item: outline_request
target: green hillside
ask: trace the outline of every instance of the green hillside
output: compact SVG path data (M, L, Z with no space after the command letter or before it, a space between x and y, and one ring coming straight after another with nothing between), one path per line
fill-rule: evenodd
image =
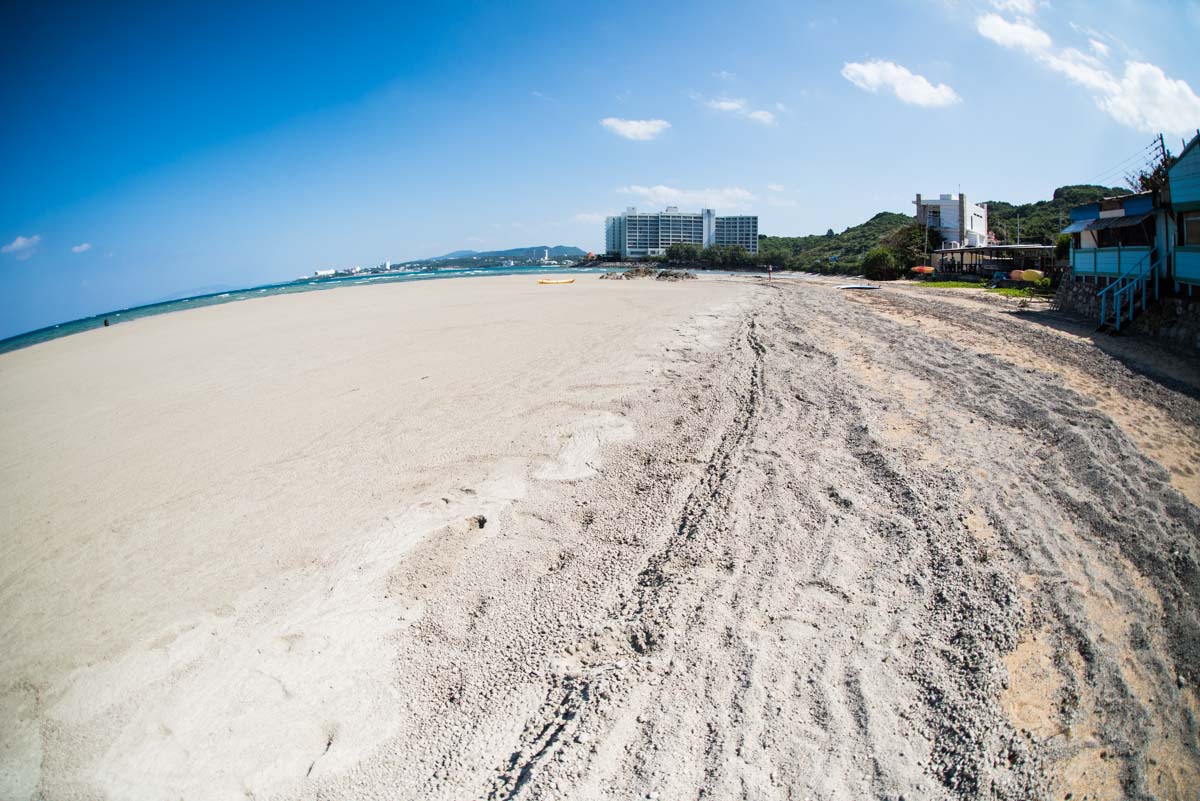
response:
M790 269L827 272L848 272L859 266L867 252L880 244L885 237L915 222L913 218L900 213L881 212L862 224L848 228L840 233L829 231L825 234L795 237L763 236L759 237L760 259Z
M925 261L926 248L935 250L941 243L934 233L926 245L924 229L916 224L914 218L899 213L881 212L866 222L837 233L830 230L823 234L793 237L760 236L760 253L754 260L758 265L773 264L778 268L834 273L855 273L860 270L865 256L872 248L883 247L890 251L901 270ZM1015 243L1017 239L1017 220L1020 219L1020 242L1026 243L1054 244L1060 231L1067 224L1069 208L1128 193L1128 189L1090 185L1072 185L1056 188L1050 200L1017 205L1001 201L988 201L989 227L1003 243Z
M1020 242L1030 244L1054 244L1060 231L1067 225L1069 208L1095 202L1103 198L1129 194L1130 190L1125 188L1090 185L1070 185L1056 189L1051 200L1015 205L1002 201L987 201L989 229L994 232L1002 243L1016 243L1018 236L1018 217Z

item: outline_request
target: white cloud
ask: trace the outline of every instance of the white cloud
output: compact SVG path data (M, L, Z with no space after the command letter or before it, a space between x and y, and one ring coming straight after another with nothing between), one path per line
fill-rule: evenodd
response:
M785 191L784 185L777 183L771 183L767 185L768 190L775 192L781 192Z
M71 250L73 253L80 254L89 251L93 247L91 243L85 242L72 247Z
M1039 55L1039 61L1053 70L1063 74L1072 81L1102 94L1111 94L1116 91L1116 80L1100 61L1073 48L1067 48L1058 53L1050 52Z
M1011 22L994 13L989 13L977 19L977 31L985 37L1005 47L1022 49L1032 52L1046 51L1052 44L1051 37L1026 18L1019 18L1015 21Z
M1133 61L1125 63L1125 73L1113 93L1096 99L1099 107L1121 123L1147 132L1161 132L1171 134L1189 133L1200 127L1200 98L1185 81L1170 78L1156 65Z
M1187 82L1169 77L1156 65L1139 61L1125 61L1123 76L1118 77L1099 59L1074 48L1054 49L1052 39L1026 19L1011 24L992 13L978 19L977 28L980 34L1003 46L1028 52L1043 65L1090 91L1097 106L1119 123L1145 132L1179 134L1190 132L1200 126L1200 99ZM1094 52L1106 55L1109 48L1093 38L1090 43Z
M775 123L775 115L770 111L758 109L752 111L745 99L722 96L714 98L708 98L690 89L687 93L690 98L710 109L723 112L732 113L765 125L769 125ZM782 104L777 104L782 111Z
M721 70L713 73L713 77L725 81L729 81L734 80L736 76L734 73L725 70Z
M1075 22L1068 22L1071 29L1110 51L1115 48L1119 49L1132 58L1139 58L1138 53L1124 40L1108 31L1102 31L1090 26L1079 24ZM1107 52L1098 55L1106 56Z
M1036 13L1038 3L1037 0L992 0L992 5L999 10L1032 16Z
M631 120L609 117L600 121L603 126L614 133L625 138L638 141L652 140L670 127L670 122L661 119L639 120Z
M721 97L712 99L707 101L706 105L710 108L721 111L739 111L743 109L746 102L742 99Z
M41 236L36 234L29 237L19 235L10 243L0 248L0 253L7 254L12 254L17 260L24 260L33 255L34 251L41 240Z
M859 63L845 63L841 75L857 86L872 93L876 93L882 88L891 90L902 102L925 107L942 107L961 102L959 95L947 84L932 85L925 77L913 73L903 66L883 60L872 60Z
M663 207L671 205L679 206L721 209L745 209L757 198L748 190L738 187L709 188L698 190L679 189L662 185L648 186L633 185L621 187L618 192L633 195L655 207Z
M590 213L582 212L574 215L572 219L576 222L590 224L599 224L605 222L606 215L601 213Z
M790 111L790 108L781 102L776 102L775 105L776 110L783 113L786 113ZM806 94L806 92L802 90L801 94Z
M1091 48L1099 57L1107 57L1110 52L1110 47L1106 44L1096 39L1092 39L1088 41Z

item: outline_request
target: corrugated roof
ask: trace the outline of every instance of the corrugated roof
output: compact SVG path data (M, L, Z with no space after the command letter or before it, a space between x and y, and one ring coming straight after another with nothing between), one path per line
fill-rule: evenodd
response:
M1075 222L1063 229L1062 233L1075 233L1087 230L1098 230L1128 227L1134 226L1153 216L1154 211L1141 214L1089 219Z

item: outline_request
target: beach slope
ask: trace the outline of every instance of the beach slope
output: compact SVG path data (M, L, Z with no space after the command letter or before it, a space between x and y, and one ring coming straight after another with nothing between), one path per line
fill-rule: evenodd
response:
M1200 664L1200 514L1189 464L1200 423L1193 367L1162 380L1130 354L1116 359L1065 323L896 288L853 295L820 280L741 278L680 282L582 280L571 286L539 287L524 277L343 290L242 303L140 321L0 357L0 500L5 514L0 619L4 797L533 799L538 798L1193 798L1200 779L1196 664Z

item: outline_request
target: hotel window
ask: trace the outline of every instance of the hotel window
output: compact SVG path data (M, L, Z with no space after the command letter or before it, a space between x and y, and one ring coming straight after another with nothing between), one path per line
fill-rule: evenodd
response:
M1191 245L1200 246L1200 212L1185 212L1180 214L1178 222L1179 242L1180 245Z

